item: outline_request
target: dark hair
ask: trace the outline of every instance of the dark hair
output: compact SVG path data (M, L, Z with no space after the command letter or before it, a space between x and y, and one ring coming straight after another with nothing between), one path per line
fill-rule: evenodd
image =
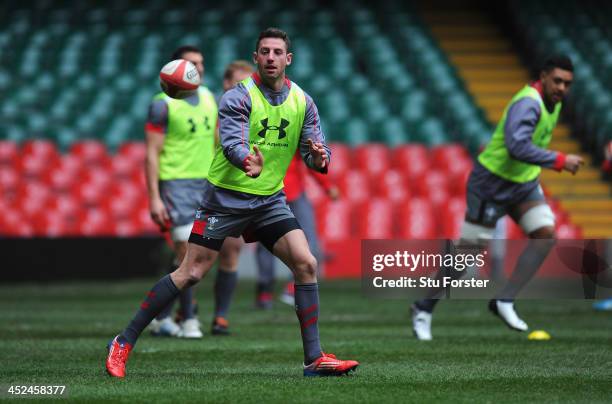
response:
M287 33L277 28L271 27L262 31L259 35L258 39L256 43L255 52L257 52L259 48L260 41L265 38L280 38L285 42L287 51L288 53L291 45L291 42Z
M542 71L547 73L551 71L556 68L568 71L573 72L574 68L571 60L568 56L564 55L556 55L549 57L545 62Z
M202 54L202 51L198 48L194 46L189 45L185 45L180 47L173 51L172 55L171 56L171 60L181 59L184 54L187 53L192 52Z
M236 60L231 63L227 66L223 77L225 80L229 80L232 78L235 71L244 71L252 73L254 70L252 64L245 60Z

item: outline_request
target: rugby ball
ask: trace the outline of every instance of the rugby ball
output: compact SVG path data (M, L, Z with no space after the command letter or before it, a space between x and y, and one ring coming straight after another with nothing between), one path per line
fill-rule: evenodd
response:
M160 85L164 93L172 98L181 99L188 97L196 92L200 84L201 79L196 67L193 63L183 59L177 59L166 64L161 70L159 75L160 79Z

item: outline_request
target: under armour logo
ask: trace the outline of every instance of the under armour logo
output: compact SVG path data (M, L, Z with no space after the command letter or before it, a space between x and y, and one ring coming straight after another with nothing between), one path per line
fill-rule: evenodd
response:
M280 126L268 126L268 118L264 118L261 122L264 128L260 131L259 130L258 134L260 137L265 138L268 130L275 130L279 132L278 139L282 139L282 138L286 137L286 133L285 129L289 126L290 122L286 120L281 118L281 121Z

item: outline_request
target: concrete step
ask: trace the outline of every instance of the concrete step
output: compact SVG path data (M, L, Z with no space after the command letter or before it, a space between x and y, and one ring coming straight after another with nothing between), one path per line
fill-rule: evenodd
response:
M568 211L577 213L582 212L599 212L600 214L604 214L612 211L612 199L608 197L609 198L589 198L571 199L561 200L561 206Z
M522 69L512 69L508 68L492 69L470 66L461 66L457 65L458 73L468 82L475 82L492 80L501 83L507 81L518 82L522 83L517 87L517 91L528 82L529 78L528 74Z
M546 183L546 188L556 197L574 198L593 197L610 197L610 185L600 182L571 182L563 181L556 183Z
M583 233L583 237L589 239L607 239L612 238L612 226L606 225L589 225L582 228Z
M480 53L462 54L450 55L451 61L455 64L463 66L483 67L487 66L491 68L517 68L521 67L521 63L517 56L511 53L502 53L496 54Z
M592 167L582 167L577 175L572 175L566 172L559 172L548 169L543 169L541 176L542 183L546 186L550 183L555 183L556 181L571 182L596 182L600 180L601 176L600 172L596 169Z

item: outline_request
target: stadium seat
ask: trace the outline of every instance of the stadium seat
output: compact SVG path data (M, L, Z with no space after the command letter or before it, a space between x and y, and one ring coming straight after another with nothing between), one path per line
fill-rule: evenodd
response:
M118 150L118 155L126 156L136 161L140 162L144 162L146 153L146 147L144 142L128 142L121 144Z
M21 150L21 156L35 156L43 160L50 162L55 161L59 157L59 153L54 143L49 140L44 140L39 139L35 140L29 140L23 143Z
M319 219L317 225L322 239L326 241L335 241L346 240L353 236L351 225L351 207L347 202L343 200L334 201L327 204L327 209L318 216Z
M11 167L4 167L0 166L0 195L2 196L1 200L5 198L12 192L16 190L20 180L19 172L15 168Z
M399 209L399 214L397 215L399 219L399 237L403 239L433 239L437 237L436 221L434 211L429 202L423 198L413 198L406 205Z
M312 205L315 206L323 204L327 202L327 197L325 192L317 182L309 175L305 175L305 191L308 198Z
M338 179L338 184L341 193L344 199L353 204L363 203L371 197L370 184L368 176L361 171L355 170L351 170L344 175L343 177Z
M102 164L108 162L109 158L107 154L106 146L102 143L96 140L87 140L85 141L80 141L73 144L70 149L70 153L82 159L85 164L92 165Z
M393 167L403 173L409 182L417 178L422 177L429 168L429 157L428 152L425 146L420 144L409 144L397 147L393 151Z
M11 165L11 166L15 164L19 154L19 150L17 145L15 142L3 140L4 141L0 141L0 165Z
M385 145L377 143L366 143L356 146L353 150L353 165L365 173L371 176L374 180L389 169L390 156L389 149Z
M407 201L410 196L409 191L407 187L405 178L399 170L390 169L392 170L384 172L378 181L376 194L381 196L383 198L388 200L395 205L401 204Z
M337 178L341 177L348 171L353 168L352 165L352 156L351 158L352 151L347 145L340 143L330 143L331 157L331 161L329 169L329 175L333 178Z
M356 207L353 216L356 220L357 230L358 237L362 239L392 239L394 230L393 210L389 201L379 198L375 198L359 208Z
M466 202L464 198L458 197L452 197L446 202L445 207L442 211L442 214L438 215L440 234L441 237L447 239L458 240L461 234L461 227L464 221Z

